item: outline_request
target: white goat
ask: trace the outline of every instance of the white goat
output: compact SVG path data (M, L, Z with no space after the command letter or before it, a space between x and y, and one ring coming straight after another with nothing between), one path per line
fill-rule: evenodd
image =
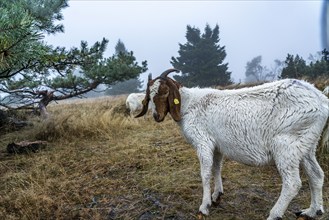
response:
M186 88L167 76L171 72L179 70L169 69L153 80L149 77L148 85L145 98L143 102L144 106L142 112L136 118L146 113L149 103L152 109L154 119L158 122L162 122L168 112L179 125L185 137L195 148L200 161L203 190L203 197L198 216L208 215L210 206L218 204L220 197L223 193L222 179L221 175L223 156L244 164L259 166L269 164L275 164L282 178L282 190L279 198L269 214L268 220L277 220L282 218L290 202L297 194L301 186L301 181L299 173L300 163L305 170L309 180L311 195L311 206L297 214L301 220L320 215L324 212L322 194L322 190L324 179L324 174L315 157L316 148L322 132L328 133L329 99L308 82L290 79L283 80L248 88L233 90L218 90L214 89ZM212 170L213 170L215 184L212 196L210 186Z
M126 100L126 106L127 110L129 110L130 115L131 115L137 112L142 110L143 109L143 105L142 103L145 96L145 93L132 93L130 94L129 94Z

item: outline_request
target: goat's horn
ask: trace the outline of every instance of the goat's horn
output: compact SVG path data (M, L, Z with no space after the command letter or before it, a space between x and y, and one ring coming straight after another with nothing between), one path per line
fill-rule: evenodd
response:
M152 74L151 72L148 76L148 81L152 80Z
M180 70L172 68L173 69L169 69L163 72L163 73L159 76L164 78L167 77L168 74L172 72L178 72L176 73L180 72Z

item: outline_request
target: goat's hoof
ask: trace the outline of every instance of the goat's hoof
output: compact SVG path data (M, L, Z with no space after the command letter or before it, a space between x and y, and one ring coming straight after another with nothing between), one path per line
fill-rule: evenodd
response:
M221 202L221 200L220 196L215 200L217 201L212 201L212 206L216 207L220 206Z
M316 215L319 216L323 215L323 211L321 210L317 210Z
M297 219L295 220L316 220L314 218L304 215L297 217Z
M310 217L306 215L302 215L301 212L295 213L297 216L296 220L315 220L315 218Z
M299 212L294 212L294 213L297 217L301 216L302 212L303 211L297 211Z
M282 220L282 218L280 217L276 217L275 220Z
M302 214L302 211L297 211L299 212L295 212L296 217L297 215L297 220L315 220L315 218L307 216L308 215ZM320 216L321 215L324 213L320 210L319 209L316 213L316 215Z
M203 220L205 216L200 210L197 214L197 219L199 220Z
M216 207L220 206L221 200L222 200L221 197L223 194L224 193L219 193L218 197L217 197L216 201L212 201L212 206Z
M215 207L219 207L220 205L220 200L215 200L217 201L212 201L212 206Z

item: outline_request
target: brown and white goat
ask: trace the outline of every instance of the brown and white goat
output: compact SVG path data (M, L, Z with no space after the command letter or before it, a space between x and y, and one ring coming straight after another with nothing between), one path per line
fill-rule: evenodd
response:
M304 168L309 180L311 195L311 203L309 208L301 211L298 219L307 219L324 213L322 193L324 174L315 157L316 148L322 133L324 132L324 138L328 136L329 99L312 85L303 81L292 79L286 79L253 87L234 90L219 90L207 88L186 88L167 76L170 72L179 71L175 69L169 69L153 80L149 77L145 98L143 102L143 110L137 117L144 115L150 104L155 121L159 122L163 121L168 112L181 128L182 132L186 138L195 148L200 161L203 190L203 198L199 210L199 216L208 215L210 206L218 201L223 192L221 172L223 156L244 164L259 166L270 164L275 164L282 179L282 191L275 205L271 210L267 220L277 220L282 218L291 200L297 195L302 183L299 174L300 164ZM213 194L211 196L210 182L213 170L215 185Z

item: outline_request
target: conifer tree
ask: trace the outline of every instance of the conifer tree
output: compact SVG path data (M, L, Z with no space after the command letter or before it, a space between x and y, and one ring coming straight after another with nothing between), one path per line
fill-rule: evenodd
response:
M290 54L288 54L286 59L285 62L285 68L283 68L280 78L300 78L303 76L309 75L308 74L308 68L306 62L303 58L298 55L294 56Z
M111 85L117 82L122 81L136 77L147 69L147 64L145 60L140 66L136 61L132 52L116 54L108 58L102 57L109 41L105 38L89 47L86 41L81 41L80 47L67 50L65 47L54 47L41 41L45 34L52 34L64 31L64 27L60 24L54 24L63 18L61 12L63 8L68 7L67 0L54 0L50 1L38 0L17 0L13 1L0 1L0 90L2 94L0 101L0 106L7 108L33 108L38 107L46 116L46 106L52 101L65 99L82 95L96 88L101 84ZM79 70L79 74L74 73Z
M105 94L110 95L118 95L123 94L136 93L141 92L142 84L142 83L139 79L139 75L137 75L137 76L131 79L126 80L121 82L118 82L114 84L109 86L110 87L106 90ZM121 54L127 54L128 52L123 42L119 39L115 47L115 52L116 56L119 56Z
M223 63L226 56L225 47L219 45L219 27L217 24L213 30L207 23L203 35L198 28L187 26L186 38L187 42L184 44L179 44L179 57L172 57L171 64L182 72L181 76L177 75L173 77L178 81L189 87L198 86L202 87L220 85L227 85L232 83L230 78L231 72L228 71L228 63Z
M302 57L298 55L294 56L295 55L288 54L285 61L285 65L279 78L302 78L310 80L314 80L319 77L328 77L329 73L328 51L325 48L322 52L322 56L321 59L311 61L308 65L306 62Z

